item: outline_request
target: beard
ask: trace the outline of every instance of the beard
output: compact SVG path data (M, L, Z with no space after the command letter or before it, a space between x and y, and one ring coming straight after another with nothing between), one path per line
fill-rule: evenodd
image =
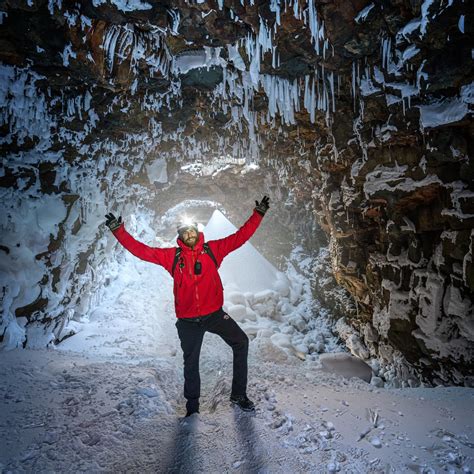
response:
M192 245L196 243L197 241L197 237L190 237L186 239L185 242L186 245Z

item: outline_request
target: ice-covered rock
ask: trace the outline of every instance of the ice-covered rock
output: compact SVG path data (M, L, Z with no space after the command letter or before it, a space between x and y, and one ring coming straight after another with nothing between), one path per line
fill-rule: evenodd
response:
M247 305L247 301L245 296L243 293L235 291L225 292L225 300L235 305Z
M247 318L247 307L241 304L233 304L235 305L228 306L227 309L228 314L235 320L240 322Z
M374 387L382 388L384 387L384 383L383 379L375 375L371 377L370 384L376 386Z

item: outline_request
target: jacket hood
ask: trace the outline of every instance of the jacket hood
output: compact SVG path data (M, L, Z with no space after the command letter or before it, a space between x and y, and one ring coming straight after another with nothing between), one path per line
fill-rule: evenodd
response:
M203 250L203 246L205 242L204 235L201 231L198 234L198 240L194 248L195 251L201 251ZM177 243L180 248L184 251L190 251L194 250L189 247L178 237L177 239Z

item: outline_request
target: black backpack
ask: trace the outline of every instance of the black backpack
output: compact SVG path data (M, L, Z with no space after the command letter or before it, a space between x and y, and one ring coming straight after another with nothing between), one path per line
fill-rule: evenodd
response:
M216 259L211 249L208 244L209 243L204 243L203 246L203 253L207 254L211 257L217 268L218 264ZM179 260L182 250L180 247L177 247L174 259L172 266L172 270L171 272L172 276L174 276L174 272L177 264Z

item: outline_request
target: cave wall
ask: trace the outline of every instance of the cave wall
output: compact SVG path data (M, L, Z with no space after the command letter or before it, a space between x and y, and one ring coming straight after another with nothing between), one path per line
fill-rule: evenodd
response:
M352 295L356 309L347 309L345 325L338 326L348 345L354 329L364 350L357 355L378 357L388 372L443 383L468 384L472 382L474 262L474 185L472 104L474 99L471 14L467 2L390 0L378 2L279 1L137 2L134 9L121 0L76 2L4 0L0 1L1 152L3 157L0 185L7 210L2 219L3 291L2 337L14 319L26 317L28 328L46 320L60 328L65 318L92 303L87 295L99 293L109 277L104 254L110 244L100 226L104 211L112 206L132 215L137 206L152 211L161 192L173 199L171 186L180 180L192 189L183 167L190 166L199 174L222 167L270 170L261 190L283 204L280 214L282 230L289 225L313 254L329 241L328 263L338 284ZM226 186L219 191L225 201Z

